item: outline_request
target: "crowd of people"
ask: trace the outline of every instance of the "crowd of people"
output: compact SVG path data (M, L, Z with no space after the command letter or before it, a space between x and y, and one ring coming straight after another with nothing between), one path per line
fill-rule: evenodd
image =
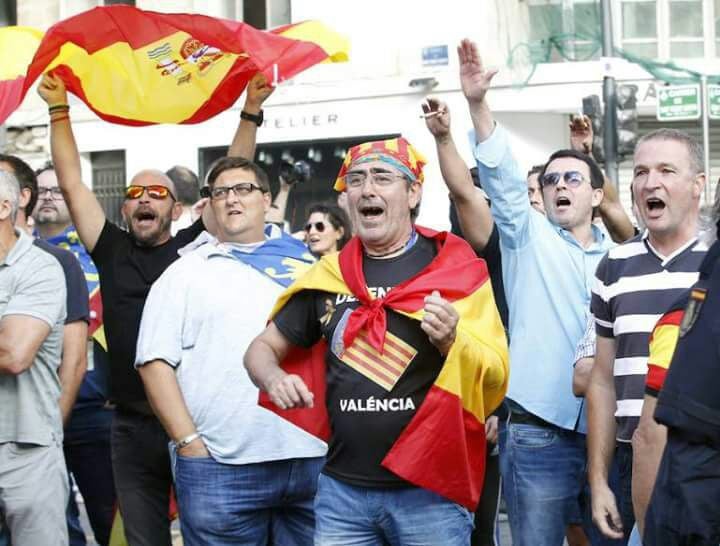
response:
M684 132L663 128L640 138L633 157L633 222L621 206L616 189L591 156L592 127L584 117L571 123L571 143L525 174L517 165L507 132L494 118L488 97L495 71L485 69L475 44L465 39L458 47L461 86L472 122L472 169L465 164L452 137L449 105L428 97L422 111L451 200L451 234L417 225L425 183L423 154L403 137L350 147L335 182L339 202L310 206L301 240L282 229L290 184L283 180L274 201L267 174L252 160L262 107L274 89L259 75L250 82L239 124L227 154L213 164L199 193L197 176L185 167L140 171L129 180L121 210L127 230L109 222L95 194L83 183L64 82L46 73L38 89L49 108L51 161L36 173L20 158L0 154L0 544L18 546L85 545L73 488L81 492L96 543L107 546L120 514L125 541L131 546L171 545L170 514L175 499L185 545L497 545L498 506L504 497L513 545L719 545L720 537L720 396L716 323L717 199L703 234L700 203L706 181L701 147Z

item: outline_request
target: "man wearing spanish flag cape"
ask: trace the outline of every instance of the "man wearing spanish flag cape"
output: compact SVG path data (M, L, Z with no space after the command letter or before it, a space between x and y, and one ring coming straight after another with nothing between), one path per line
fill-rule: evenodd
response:
M403 138L361 144L349 150L334 189L346 192L350 215L358 235L339 253L325 257L281 296L273 312L271 322L245 353L245 364L256 384L270 397L260 402L311 433L329 440L328 458L318 483L315 544L375 543L444 545L469 544L474 509L482 486L485 455L484 418L503 400L508 378L507 345L484 264L461 238L413 225L422 195L424 158ZM298 348L311 348L311 356L304 359Z

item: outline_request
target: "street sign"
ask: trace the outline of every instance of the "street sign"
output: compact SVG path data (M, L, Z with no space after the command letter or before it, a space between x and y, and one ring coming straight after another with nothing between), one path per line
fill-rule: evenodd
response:
M708 106L707 104L710 119L720 119L720 85L707 85L708 93Z
M658 91L657 110L657 120L662 121L698 120L701 116L700 85L677 85L663 87Z

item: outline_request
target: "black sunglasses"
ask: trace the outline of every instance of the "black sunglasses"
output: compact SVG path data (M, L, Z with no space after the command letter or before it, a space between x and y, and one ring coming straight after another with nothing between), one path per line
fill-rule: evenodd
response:
M310 223L306 224L305 227L305 231L308 233L313 226L317 232L321 233L325 231L325 222L319 221L321 222Z

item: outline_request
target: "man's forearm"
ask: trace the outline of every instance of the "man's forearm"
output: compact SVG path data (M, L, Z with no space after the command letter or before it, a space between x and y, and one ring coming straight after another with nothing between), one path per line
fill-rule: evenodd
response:
M63 337L63 351L61 364L58 370L58 374L61 385L61 395L59 401L63 424L67 424L87 369L87 338L88 324L84 321L78 321L65 325Z
M616 405L615 392L606 382L600 379L598 374L593 370L586 397L588 404L588 433L587 437L588 451L588 477L591 487L601 484L607 484L609 467L613 457L616 440L616 426L614 418L614 409Z
M228 151L228 157L243 157L252 161L254 159L256 147L256 138L258 126L254 121L240 119L235 135ZM261 106L246 102L243 111L256 115L261 111Z
M51 153L54 167L56 171L59 185L63 192L72 193L77 186L83 184L82 180L80 158L77 146L70 122L67 118L66 120L52 121L51 126L50 137Z
M251 344L245 354L244 360L244 364L253 383L261 390L265 392L269 390L271 383L281 376L286 375L279 364L279 360L271 347L261 338L256 338Z
M656 404L656 399L646 395L640 421L632 440L633 452L632 485L632 497L634 513L641 535L644 531L645 517L654 486L663 452L667 441L667 428L655 422L653 416Z
M265 217L266 222L280 223L284 222L286 209L291 186L286 184L281 183L280 188L270 208L266 214Z
M477 142L481 142L489 138L493 131L495 124L493 116L486 100L482 100L481 102L469 102L469 110L476 136Z
M176 442L196 432L196 428L186 405L175 374L175 370L163 360L154 360L138 368L141 377L150 403L155 413L172 441Z
M467 200L471 198L475 190L471 175L467 166L458 152L452 136L448 136L436 139L436 146L441 173L444 180L455 201Z

